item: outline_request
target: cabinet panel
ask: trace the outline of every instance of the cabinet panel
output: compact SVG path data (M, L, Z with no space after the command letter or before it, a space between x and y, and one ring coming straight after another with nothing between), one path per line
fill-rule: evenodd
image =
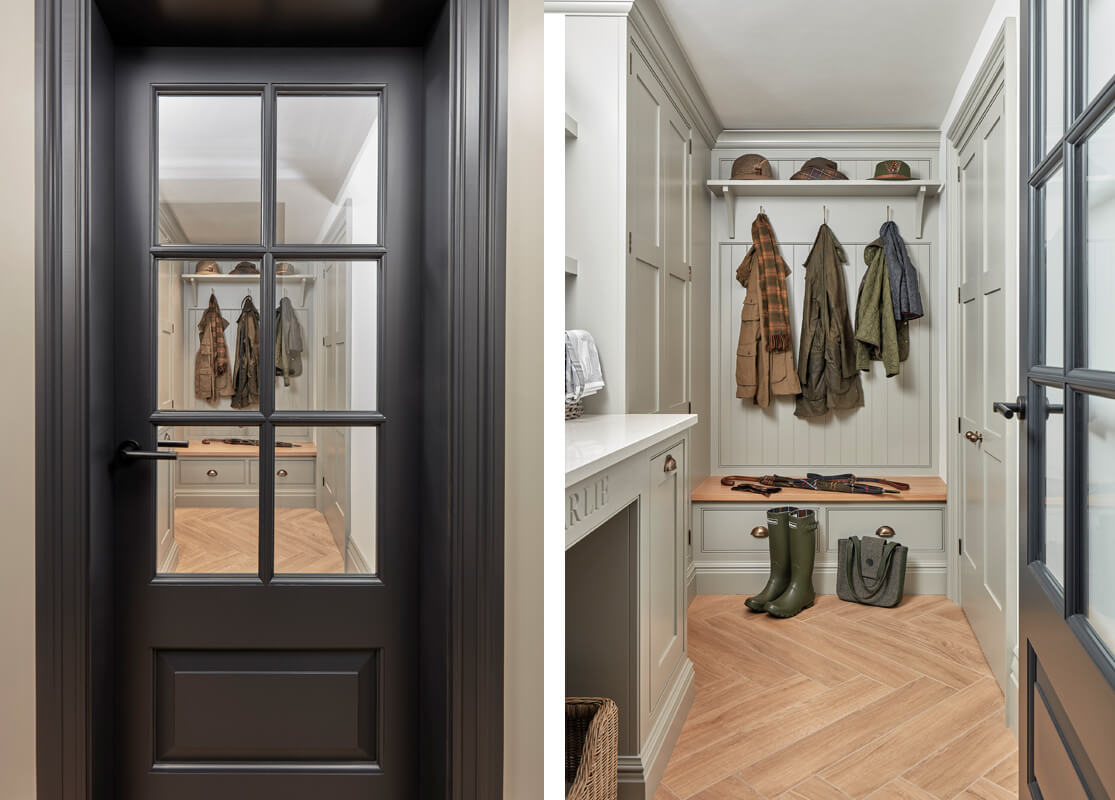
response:
M650 518L647 547L649 555L650 679L650 709L652 714L684 653L684 515L684 443L650 461Z
M180 484L184 486L229 485L247 485L247 472L246 461L242 459L181 459L177 462Z
M629 252L637 258L658 266L662 263L661 211L662 193L661 162L664 90L640 52L632 48L629 52L630 70L627 97L627 156Z
M877 529L884 525L892 527L896 534L894 540L914 550L940 552L944 551L943 510L939 508L910 509L906 508L839 509L831 508L828 512L827 550L833 553L837 552L837 540L853 535L863 537L874 536Z
M629 268L627 284L628 297L626 327L627 349L626 357L627 403L627 413L654 413L659 411L659 331L660 271L655 265L636 258Z
M275 465L276 469L275 487L278 491L284 488L313 489L315 479L314 458L298 458L296 459L276 459ZM259 463L254 461L249 464L249 479L252 484L258 484L259 478Z

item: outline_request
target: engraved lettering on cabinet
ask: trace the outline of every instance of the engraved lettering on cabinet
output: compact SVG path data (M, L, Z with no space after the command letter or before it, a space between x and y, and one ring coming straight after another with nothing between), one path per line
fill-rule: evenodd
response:
M605 507L608 501L608 476L604 475L574 492L567 495L567 528L585 520L595 512Z

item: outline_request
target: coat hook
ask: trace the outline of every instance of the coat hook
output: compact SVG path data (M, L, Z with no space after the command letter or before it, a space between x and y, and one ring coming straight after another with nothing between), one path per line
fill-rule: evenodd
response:
M763 205L760 205L759 208L759 213L761 214L765 214L765 210Z
M892 221L892 208L888 203L887 208L887 221Z
M823 207L823 222L827 225L829 217L829 213L826 204Z

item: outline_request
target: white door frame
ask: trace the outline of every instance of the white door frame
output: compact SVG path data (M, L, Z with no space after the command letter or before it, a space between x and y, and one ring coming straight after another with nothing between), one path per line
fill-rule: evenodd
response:
M960 148L974 131L985 106L1002 86L1005 100L1005 115L1008 125L1006 164L1009 192L1004 234L1007 238L1006 250L1015 269L1007 268L1004 282L1007 342L1017 342L1019 298L1017 214L1018 126L1018 66L1016 20L1012 16L1004 21L952 124L947 132L946 183L954 192L947 194L947 341L946 346L947 364L960 365L960 325L953 298L959 296L961 231L960 206L956 193ZM1018 640L1017 541L1020 497L1018 491L1018 426L1008 426L1005 444L1007 543L1003 558L1008 559L1004 658L1008 659L1007 686L1003 687L1006 703L1006 723L1017 732L1018 686ZM958 604L962 603L959 546L962 517L960 497L961 454L958 437L951 433L960 415L960 392L962 376L946 371L948 416L946 426L946 457L949 490L947 505L948 535L948 597ZM1018 385L1018 357L1007 358L1003 399L1013 399Z

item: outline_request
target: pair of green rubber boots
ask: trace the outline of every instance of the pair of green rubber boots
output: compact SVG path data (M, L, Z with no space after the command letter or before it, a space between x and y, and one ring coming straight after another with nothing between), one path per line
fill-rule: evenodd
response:
M768 509L767 516L771 572L765 588L758 594L745 600L745 604L753 612L766 612L773 616L783 618L792 617L815 604L815 593L812 581L816 546L817 519L813 510L785 506Z

